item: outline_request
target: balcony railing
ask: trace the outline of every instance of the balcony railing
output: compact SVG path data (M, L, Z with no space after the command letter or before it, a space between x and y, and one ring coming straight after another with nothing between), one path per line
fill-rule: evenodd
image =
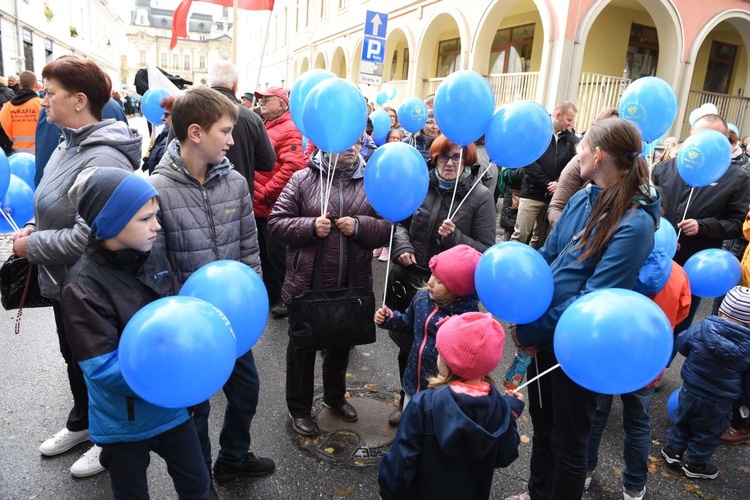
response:
M437 90L442 83L446 78L430 78L423 80L422 99L431 94L436 94Z
M495 108L497 109L504 104L521 100L537 100L537 85L539 76L539 72L524 72L521 73L492 74L486 77L492 88L495 96Z
M396 91L396 97L390 101L389 106L397 109L400 104L406 99L411 96L407 96L407 88L408 80L393 80L389 82Z
M688 120L691 111L706 103L713 103L717 108L719 114L729 123L735 124L742 134L744 124L750 104L750 98L746 97L724 94L691 90L688 97L685 108L685 116L680 133L680 138L684 139L689 135L690 125Z
M590 73L582 73L580 80L576 105L578 109L575 126L577 133L587 130L597 115L605 109L611 107L617 108L624 90L632 80L605 75Z

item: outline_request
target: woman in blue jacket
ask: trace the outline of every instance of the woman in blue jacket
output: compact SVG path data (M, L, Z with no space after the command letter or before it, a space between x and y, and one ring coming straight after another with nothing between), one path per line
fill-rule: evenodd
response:
M556 324L565 309L581 296L599 289L616 288L631 289L643 264L653 248L653 233L660 215L661 200L658 193L650 188L647 163L638 155L642 148L641 136L635 124L615 118L595 123L584 137L580 157L582 178L592 182L570 199L541 253L552 269L554 280L554 295L550 306L543 316L534 322L517 326L514 342L537 355L527 374L530 378L558 363L552 347ZM559 369L529 386L529 409L534 429L529 492L520 498L543 499L581 499L586 475L587 445L596 406L596 394L578 385Z

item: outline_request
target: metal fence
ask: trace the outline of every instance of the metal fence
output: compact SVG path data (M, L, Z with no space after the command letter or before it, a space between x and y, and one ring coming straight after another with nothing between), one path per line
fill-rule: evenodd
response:
M576 104L578 111L575 126L577 133L587 130L597 115L605 109L611 107L617 108L623 92L632 80L605 75L583 72L581 76Z
M689 135L690 125L688 120L691 111L706 103L713 103L717 108L719 113L727 122L735 124L742 134L745 120L750 102L750 98L746 97L724 94L690 90L685 108L686 112L680 133L680 138L684 139Z

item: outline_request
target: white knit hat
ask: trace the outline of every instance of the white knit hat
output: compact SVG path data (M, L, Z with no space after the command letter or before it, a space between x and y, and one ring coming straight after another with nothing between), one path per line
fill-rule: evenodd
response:
M734 286L726 295L720 306L719 311L725 316L746 326L750 325L750 288L741 286Z

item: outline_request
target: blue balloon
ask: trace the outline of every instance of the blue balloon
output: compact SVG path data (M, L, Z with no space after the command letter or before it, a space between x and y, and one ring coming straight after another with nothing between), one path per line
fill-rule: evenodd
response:
M232 260L221 260L204 265L189 277L179 292L180 296L190 296L205 300L221 311L228 320L236 337L237 357L244 355L258 341L266 326L269 310L269 301L267 291L261 277L250 267L240 262Z
M552 139L553 127L551 116L544 107L534 101L519 101L503 105L492 118L485 136L485 146L490 159L498 165L507 168L520 168L535 162L548 148Z
M381 106L385 105L388 100L389 100L388 95L385 91L382 91L377 94L376 99L376 103Z
M21 227L34 217L33 189L23 180L18 176L11 174L9 185L5 194L0 203L0 209L12 218L19 227ZM0 233L10 233L15 231L8 223L4 217L0 217Z
M451 74L445 79L438 89L434 99L434 114L436 122L443 134L453 142L462 146L466 146L480 138L486 132L494 113L495 99L491 86L483 76L473 71L463 70Z
M397 95L397 91L396 87L391 87L390 90L389 95L388 93L389 100L394 100Z
M18 176L23 180L34 190L35 184L34 179L36 171L35 161L35 157L32 153L14 153L8 160L11 174Z
M697 252L685 261L684 268L690 284L691 294L703 298L708 298L722 296L739 283L741 275L741 266L739 260L732 254L724 249L712 248Z
M619 107L619 116L636 124L640 130L645 142L652 142L665 133L672 125L677 115L678 106L675 92L667 82L657 77L648 76L640 78L628 86L623 93Z
M373 152L368 161L364 177L364 188L369 201L375 210L385 219L395 223L409 217L418 209L425 199L429 185L429 175L424 160L419 152L414 148L405 143L392 143L385 144Z
M554 349L557 359L565 373L578 384L592 391L604 394L625 394L642 388L655 380L665 368L672 355L673 343L672 328L664 312L649 298L631 290L613 288L594 291L574 301L562 314L555 329L554 340Z
M9 161L4 151L0 148L0 199L4 196L8 188L10 181L10 176L11 174L9 165Z
M303 120L307 134L314 144L323 151L330 153L340 153L351 147L361 138L366 126L367 114L367 107L364 97L356 86L349 82L340 78L324 79L309 92L303 108Z
M672 392L668 399L667 404L667 413L670 420L674 425L677 420L676 414L679 402L679 395L683 387L679 387Z
M676 253L677 247L677 232L669 221L662 216L659 223L659 226L654 235L654 246L662 248L669 257L673 258Z
M530 246L517 242L497 243L484 252L475 270L475 281L477 292L482 303L491 313L506 322L520 324L530 323L542 316L548 308L553 297L554 285L552 273L549 266L542 256Z
M427 108L423 101L415 96L407 99L399 106L398 111L399 122L404 129L411 133L419 132L425 126L428 116Z
M309 137L305 130L303 120L303 114L304 104L310 91L319 83L324 80L337 77L331 72L320 69L313 69L302 74L292 87L289 99L289 103L290 113L295 124L303 136Z
M151 123L155 125L162 125L163 123L161 119L165 110L160 104L161 100L170 95L168 91L161 87L154 87L145 92L141 101L141 110L145 118Z
M681 144L676 160L678 172L686 184L692 187L701 187L706 186L720 179L728 169L731 163L732 148L726 136L715 130L701 130L691 135Z
M145 306L132 317L124 329L119 345L119 358L120 368L127 384L141 398L158 406L173 408L189 407L207 400L225 384L232 372L235 362L236 342L228 321L220 311L210 304L194 297L175 296L160 299Z
M369 117L373 125L373 129L372 136L378 146L378 140L381 144L384 143L391 128L391 119L389 114L383 110L377 110L371 113Z

